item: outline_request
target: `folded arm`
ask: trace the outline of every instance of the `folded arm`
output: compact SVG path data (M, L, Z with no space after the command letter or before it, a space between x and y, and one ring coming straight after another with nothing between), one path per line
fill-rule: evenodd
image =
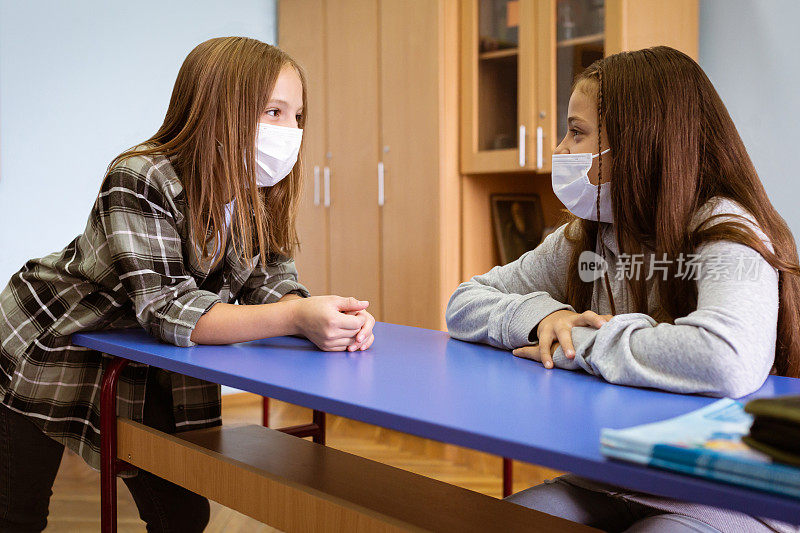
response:
M124 290L132 303L137 321L154 337L177 346L192 346L196 344L223 344L299 333L296 304L290 301L297 295L307 296L308 292L298 281L292 261L283 261L256 269L246 283L241 296L251 306L240 306L222 303L218 294L198 288L194 279L184 268L183 241L165 192L159 189L157 182L142 174L123 167L111 171L105 180L97 201L98 221L106 239L112 267L120 281L119 289Z
M572 335L576 354L574 360L565 358L562 347L557 348L553 356L556 366L563 368L581 368L610 382L628 385L653 387L680 393L700 393L715 396L740 397L755 391L763 384L774 362L778 308L778 274L758 252L744 245L726 241L704 244L698 251L701 265L701 276L697 282L698 294L698 308L686 316L675 319L674 324L658 323L648 315L631 313L617 315L599 329L580 327L573 328Z
M216 305L199 320L192 336L192 341L203 344L224 344L247 341L269 337L300 334L296 312L296 306L290 301L309 297L309 291L299 283L296 269L293 260L281 257L263 265L259 259L238 296L238 301L246 306L221 303Z
M449 333L455 338L468 341L485 343L493 346L510 349L531 344L530 334L542 318L560 309L575 310L564 302L565 275L570 255L570 245L564 236L565 225L551 234L535 249L525 253L517 260L504 266L497 266L485 274L476 276L459 286L451 297L446 310L446 317Z

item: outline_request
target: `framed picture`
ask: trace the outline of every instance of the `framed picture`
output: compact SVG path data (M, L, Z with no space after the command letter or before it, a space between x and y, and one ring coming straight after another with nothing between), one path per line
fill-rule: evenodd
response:
M501 264L507 264L517 259L523 254L539 245L543 237L544 224L540 198L535 194L529 195L491 195L490 199L492 205L493 221Z

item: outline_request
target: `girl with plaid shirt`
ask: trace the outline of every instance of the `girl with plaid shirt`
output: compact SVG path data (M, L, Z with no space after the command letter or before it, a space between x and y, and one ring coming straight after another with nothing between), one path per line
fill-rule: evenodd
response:
M110 165L84 231L61 251L25 263L0 295L0 531L41 531L46 525L49 499L64 447L68 446L94 468L99 469L99 388L108 355L71 344L73 332L142 326L154 337L179 346L234 343L281 335L303 335L323 350L365 350L373 343L374 318L367 312L368 302L336 296L312 297L298 281L292 257L296 244L295 213L302 186L300 149L307 105L305 79L301 67L280 49L252 39L228 36L203 42L187 56L179 72L164 122L154 137L118 156ZM220 388L215 384L130 362L121 376L118 389L118 415L170 432L220 425ZM150 531L201 531L209 520L208 500L141 470L125 480Z

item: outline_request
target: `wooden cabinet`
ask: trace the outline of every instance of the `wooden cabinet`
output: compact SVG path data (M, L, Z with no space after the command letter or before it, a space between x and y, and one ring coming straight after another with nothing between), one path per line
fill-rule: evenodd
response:
M573 77L595 60L609 54L661 44L673 46L696 58L698 42L698 0L678 0L667 2L656 0L463 0L462 5L461 152L461 170L465 174L530 171L549 173L552 151L566 132L566 111Z
M566 109L573 77L588 63L607 54L659 44L669 44L697 58L698 0L460 0L283 0L279 2L279 45L303 64L308 76L309 106L304 148L306 186L297 221L302 247L296 259L301 279L315 294L337 294L370 300L372 313L382 321L443 329L445 304L458 283L499 263L491 213L491 194L539 194L546 226L558 223L562 207L551 190L549 172L552 151L564 134Z
M307 72L309 89L309 119L304 150L306 188L298 216L298 229L302 248L296 259L301 281L316 294L331 293L371 300L370 311L381 321L439 329L444 327L445 304L460 279L460 177L458 173L458 4L445 0L286 0L279 2L279 45L301 63Z
M495 194L535 194L539 195L545 226L555 226L563 220L563 207L552 191L550 173L552 152L566 133L567 106L574 77L595 60L609 54L659 45L668 45L681 50L696 59L698 51L698 0L489 0L462 0L461 5L461 122L460 159L462 178L462 280L487 271L500 263L491 210L491 196Z

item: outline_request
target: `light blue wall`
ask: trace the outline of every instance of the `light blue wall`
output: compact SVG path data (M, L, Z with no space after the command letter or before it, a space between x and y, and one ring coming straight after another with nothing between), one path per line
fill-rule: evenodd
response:
M800 135L800 37L797 26L800 17L800 3L796 0L701 0L700 19L699 62L720 94L740 133L762 181L773 204L789 225L797 242L800 237Z
M215 36L244 35L274 44L276 32L274 0L139 0L132 2L97 0L0 0L0 289L27 259L60 250L83 230L107 164L119 152L151 136L161 124L179 67L190 50L202 41Z

